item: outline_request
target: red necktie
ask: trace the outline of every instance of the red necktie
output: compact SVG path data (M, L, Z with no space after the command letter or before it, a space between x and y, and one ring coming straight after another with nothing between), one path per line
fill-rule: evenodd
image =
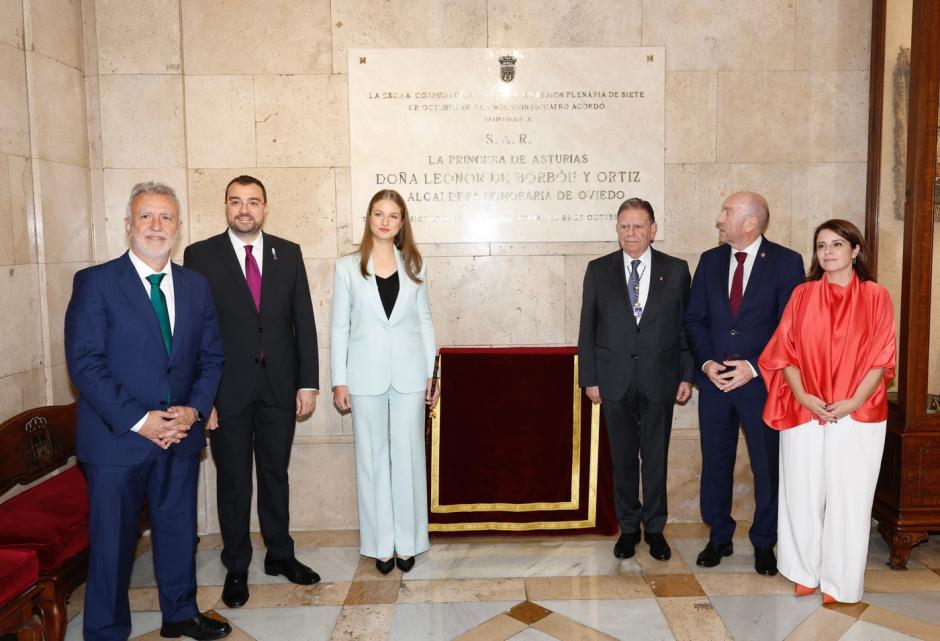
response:
M736 316L740 307L743 297L743 289L744 263L747 257L747 252L736 252L734 255L738 263L735 269L733 276L730 293L730 305L733 316Z
M247 284L258 311L260 312L262 279L258 265L252 253L253 245L245 245L245 273Z

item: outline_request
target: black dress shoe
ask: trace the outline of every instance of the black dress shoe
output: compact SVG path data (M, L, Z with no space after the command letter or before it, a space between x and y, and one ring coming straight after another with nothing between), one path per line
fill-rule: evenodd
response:
M632 533L621 533L614 547L614 556L621 559L627 559L635 556L635 546L640 540L640 532L634 532Z
M757 573L767 576L773 576L777 574L777 561L774 552L772 548L760 548L754 547L755 557L755 569Z
M645 532L645 541L648 543L650 556L661 561L665 561L671 559L671 549L662 533L653 533Z
M698 556L696 562L698 566L707 567L714 567L720 564L722 557L727 557L733 554L733 543L714 544L710 541Z
M415 563L415 558L416 557L412 556L407 559L404 559L400 557L396 557L395 562L399 569L406 573L410 571L413 567Z
M391 557L389 559L383 560L376 558L376 569L384 575L386 575L392 571L396 564L395 559Z
M266 575L281 575L288 579L290 582L303 585L310 585L320 582L320 576L310 568L297 560L295 557L283 560L266 558L264 562L264 567Z
M241 572L227 572L221 598L226 605L231 608L238 608L244 605L247 601L249 597L249 591L247 581L248 571Z
M230 634L232 630L231 626L226 620L219 620L198 613L194 618L178 622L168 623L163 623L160 630L160 636L164 638L177 638L181 636L186 636L199 641L207 640L220 639Z

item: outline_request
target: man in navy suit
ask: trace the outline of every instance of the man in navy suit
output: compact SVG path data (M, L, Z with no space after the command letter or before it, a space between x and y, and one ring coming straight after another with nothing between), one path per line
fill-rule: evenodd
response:
M114 260L77 272L65 320L65 349L70 378L78 390L76 451L88 481L90 552L84 616L84 638L88 641L126 641L131 631L128 592L141 507L146 497L150 516L154 565L163 622L161 636L218 640L231 632L229 623L199 614L195 598L196 493L200 454L205 445L202 416L210 412L221 375L223 353L216 312L208 283L202 276L168 261L179 227L179 203L172 188L151 181L134 186L128 203L125 224L131 250Z
M685 320L686 334L698 367L699 410L702 468L700 499L703 519L711 528L709 542L696 560L699 566L712 567L733 553L732 539L737 522L732 518L733 478L739 427L742 423L754 478L755 513L749 535L755 551L755 571L772 576L777 572L774 549L777 532L778 460L778 433L764 425L762 413L767 394L757 368L757 359L774 332L793 289L805 279L801 255L762 237L770 217L766 199L754 192L738 192L726 198L716 222L722 246L703 252L693 279Z

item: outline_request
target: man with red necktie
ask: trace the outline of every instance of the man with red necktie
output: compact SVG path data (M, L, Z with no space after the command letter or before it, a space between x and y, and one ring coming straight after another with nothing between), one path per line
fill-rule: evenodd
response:
M218 473L217 491L220 527L224 546L220 557L227 571L222 599L230 607L240 607L249 599L248 568L253 553L249 533L252 486L252 452L257 466L259 523L267 551L263 569L270 575L282 575L294 583L307 585L319 582L320 576L295 558L293 541L289 533L289 498L288 467L296 417L313 413L319 381L316 331L310 293L301 251L297 244L261 231L267 212L266 189L260 180L250 176L237 176L225 188L226 232L188 246L184 255L184 264L208 277L219 314L225 354L221 386L206 427L212 431L211 449Z
M726 198L716 222L722 246L703 252L693 279L685 320L686 335L696 361L702 465L700 501L703 520L711 527L709 542L696 559L699 566L714 567L733 552L732 539L737 522L732 518L733 476L739 428L742 424L754 479L755 510L749 537L755 551L755 571L766 576L778 573L774 551L777 535L779 433L766 427L761 416L768 393L757 371L757 360L775 330L793 289L804 280L803 262L799 254L763 237L770 217L766 200L755 192L738 192Z

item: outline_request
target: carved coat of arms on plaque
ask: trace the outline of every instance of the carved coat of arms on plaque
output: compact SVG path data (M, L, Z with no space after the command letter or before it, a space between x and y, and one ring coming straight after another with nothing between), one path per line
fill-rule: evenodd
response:
M499 57L501 79L505 82L512 82L515 76L516 71L515 66L517 59L510 55Z

